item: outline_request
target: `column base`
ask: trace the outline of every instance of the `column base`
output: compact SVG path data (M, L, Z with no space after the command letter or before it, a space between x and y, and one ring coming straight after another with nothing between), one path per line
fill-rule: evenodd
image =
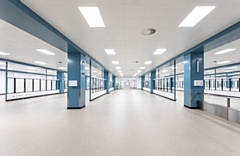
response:
M200 107L190 107L186 105L183 106L190 109L200 109Z
M67 109L81 109L85 107L85 105L81 107L67 107Z

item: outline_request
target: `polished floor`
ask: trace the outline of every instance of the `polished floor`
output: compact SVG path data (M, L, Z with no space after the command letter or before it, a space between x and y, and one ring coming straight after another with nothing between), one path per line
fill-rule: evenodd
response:
M1 101L0 108L0 155L3 156L216 156L240 156L240 150L239 146L240 140L240 126L225 120L210 115L198 110L191 110L183 107L181 100L174 102L167 99L138 90L121 90L114 91L107 95L101 97L92 102L87 103L87 107L81 110L66 110L66 95L58 95L36 98L5 103Z

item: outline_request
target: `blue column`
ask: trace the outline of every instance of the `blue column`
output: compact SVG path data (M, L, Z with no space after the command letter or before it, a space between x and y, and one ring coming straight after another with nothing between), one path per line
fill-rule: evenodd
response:
M90 58L89 72L90 73L89 80L89 84L90 82L89 87L89 101L91 101L92 85L92 61Z
M112 78L114 91L116 88L116 76L113 75Z
M155 89L155 84L156 74L156 70L152 71L151 70L150 84L150 93L153 94L153 90Z
M204 90L203 86L204 74L204 52L203 47L202 47L188 54L184 55L184 61L186 62L184 65L184 106L190 108L198 108L200 107L197 102L198 101L202 102L204 101L203 96ZM198 82L202 82L202 86L196 85L194 85L194 81L197 82L197 81L195 80L199 80Z
M8 87L8 62L6 62L5 71L5 101L7 101Z
M80 109L85 107L85 66L85 56L78 52L74 52L76 53L68 53L68 60L69 58L68 67L68 107L66 108L71 109ZM77 84L75 87L74 83L77 82Z
M143 90L144 86L145 76L141 76L141 90Z
M176 102L176 60L174 60L174 73L173 84L174 86L173 85L174 89L174 99Z
M105 81L104 88L106 91L108 95L109 92L109 72L108 71L104 69L104 77Z
M57 71L57 78L59 81L59 85L57 89L59 89L60 93L64 93L64 72L60 71Z

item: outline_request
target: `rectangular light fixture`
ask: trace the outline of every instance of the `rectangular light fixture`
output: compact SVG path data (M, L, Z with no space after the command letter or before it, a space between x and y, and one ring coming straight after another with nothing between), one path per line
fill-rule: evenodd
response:
M91 72L95 73L98 72L94 70Z
M0 52L0 55L11 55L8 53L4 52Z
M27 68L25 69L36 70L36 68L34 67L25 67Z
M228 67L225 69L234 69L238 67L235 66L231 66L233 67Z
M170 68L173 69L174 69L174 67ZM175 68L178 69L178 67Z
M145 61L145 64L151 64L153 62L151 61Z
M119 62L117 61L112 61L113 64L119 64Z
M121 69L121 67L116 67L116 69Z
M6 69L6 67L0 67L0 69ZM8 70L13 70L13 68L8 68Z
M54 55L56 54L52 52L44 49L36 49L37 51L48 55Z
M47 65L47 63L39 61L35 61L34 63L42 65Z
M218 64L224 64L232 62L230 61L223 61L221 62L216 63Z
M58 67L59 69L63 70L67 69L64 67Z
M192 11L183 21L179 26L180 27L193 27L199 22L206 16L214 9L217 7L215 6L196 6Z
M141 70L137 70L138 73L143 72Z
M217 54L223 54L233 51L237 50L235 49L227 49L214 53Z
M145 69L145 67L140 67L140 69Z
M167 72L167 70L162 70L162 72Z
M118 72L123 72L120 70L118 70Z
M156 55L160 55L164 53L167 49L158 49L152 54Z
M78 7L83 16L91 28L92 27L105 27L101 14L98 7Z
M85 69L89 69L89 67L85 67Z
M105 49L106 54L109 55L115 55L115 53L114 49Z

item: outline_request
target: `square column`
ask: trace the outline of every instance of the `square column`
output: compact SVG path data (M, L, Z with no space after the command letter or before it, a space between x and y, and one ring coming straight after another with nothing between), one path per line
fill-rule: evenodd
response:
M204 52L203 48L200 48L188 54L184 55L184 63L185 61L184 68L184 106L193 109L202 107L200 105L204 100L204 82L203 84L204 78ZM199 101L200 103L196 102Z
M153 90L155 89L155 84L156 74L156 70L152 71L151 70L150 84L150 93L153 94Z
M106 91L108 95L109 93L109 72L108 71L104 69L104 77L105 81L104 88Z
M58 88L60 93L64 93L64 72L60 71L57 71L57 78L59 81L57 88L57 90Z
M116 87L116 76L113 75L112 78L113 83L112 81L113 84L112 85L115 91Z
M85 56L80 53L76 52L74 53L68 53L68 61L69 59L68 66L68 107L66 108L71 109L80 109L85 107L85 86L86 88L85 81L86 81L85 76Z
M143 90L144 86L145 76L141 76L141 90Z

